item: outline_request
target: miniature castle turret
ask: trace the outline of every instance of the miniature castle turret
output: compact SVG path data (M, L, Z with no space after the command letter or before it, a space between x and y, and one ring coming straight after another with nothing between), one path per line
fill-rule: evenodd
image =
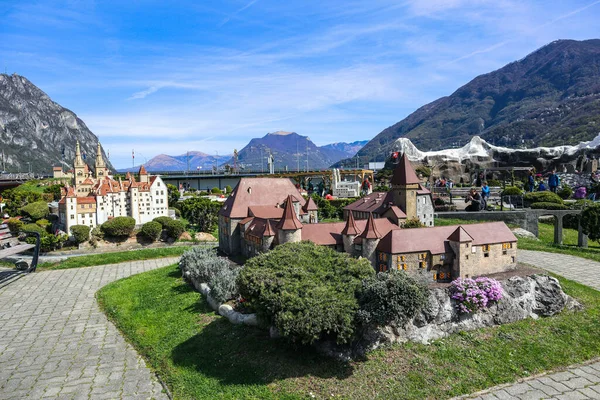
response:
M282 244L290 242L300 242L302 239L301 230L303 226L298 218L294 207L292 195L288 195L285 204L283 215L277 226L278 232L278 243Z
M76 143L76 152L73 166L74 166L75 181L75 185L79 185L87 178L86 165L82 157L81 153L80 144L78 140Z
M139 178L141 183L149 183L149 176L143 164L140 168L139 171Z
M100 142L98 142L97 149L97 151L95 163L95 175L96 179L101 179L108 175L108 169L102 155L102 152Z
M376 249L382 236L377 229L374 221L373 214L370 212L365 229L359 236L362 240L362 256L370 261L373 266L377 265L376 264Z
M349 211L348 218L345 226L341 233L343 241L344 251L349 254L354 254L354 240L359 233L359 231L355 222L352 211Z
M448 238L448 242L452 249L455 255L452 266L452 276L455 277L461 276L472 277L469 266L473 264L474 262L472 255L472 246L473 238L466 232L462 226L458 226ZM471 260L468 259L471 255Z
M398 205L405 212L407 219L414 219L418 218L417 213L417 193L420 181L416 175L414 170L411 165L406 154L403 154L394 170L391 182L394 204Z

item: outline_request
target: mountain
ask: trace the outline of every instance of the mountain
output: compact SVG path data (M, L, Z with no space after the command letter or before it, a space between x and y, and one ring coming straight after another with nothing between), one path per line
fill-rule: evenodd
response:
M0 152L0 170L5 163L7 172L25 172L29 170L29 163L33 172L42 173L52 173L52 166L62 165L69 169L75 156L76 140L80 141L82 153L86 155L86 162L93 165L97 147L98 139L76 114L53 101L41 90L24 77L17 75L0 74L0 137L1 149L4 155ZM108 167L113 169L109 163Z
M352 157L363 147L370 141L364 140L362 141L357 141L350 143L343 142L339 142L321 146L321 149L329 149L339 151L345 154L345 157Z
M187 153L177 156L171 156L164 154L157 155L144 164L146 170L150 172L169 171L184 171L188 170L192 171L203 170L211 170L215 166L220 165L228 161L232 155L217 156L195 151L191 151ZM131 168L120 169L119 172L137 172L140 166L138 166Z
M583 41L561 40L550 43L525 57L488 74L480 75L447 97L443 97L418 109L403 120L381 132L359 151L359 156L373 161L378 154L389 153L395 140L401 137L409 138L419 148L434 150L466 144L475 135L497 145L514 148L519 147L552 146L592 140L600 131L600 39Z
M267 158L270 152L274 158L275 171L287 171L306 170L308 162L308 169L313 170L329 168L333 164L342 159L353 155L352 146L345 143L340 143L319 147L312 142L309 137L300 135L295 132L278 131L273 133L268 133L264 137L252 139L238 154L238 165L246 170L259 171L268 171ZM226 163L233 165L233 158ZM360 145L355 143L355 147Z

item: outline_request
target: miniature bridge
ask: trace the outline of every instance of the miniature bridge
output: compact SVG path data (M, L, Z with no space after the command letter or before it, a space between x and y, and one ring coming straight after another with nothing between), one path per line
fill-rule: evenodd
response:
M539 218L543 216L554 216L554 244L562 244L563 238L563 218L567 215L579 215L583 210L554 210L532 209L523 209L514 211L489 211L469 212L465 211L449 212L438 212L435 214L437 218L457 218L467 220L490 221L503 221L508 224L516 225L532 233L537 237L539 234ZM583 232L580 223L578 229L578 247L587 247L587 236Z

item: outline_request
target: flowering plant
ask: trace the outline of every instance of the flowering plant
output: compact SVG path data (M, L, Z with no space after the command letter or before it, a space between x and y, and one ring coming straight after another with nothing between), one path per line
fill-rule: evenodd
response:
M458 302L458 308L461 313L471 313L488 306L491 302L496 302L502 298L502 288L500 283L496 280L484 277L480 277L475 279L465 278L459 278L453 281L450 286L450 297Z

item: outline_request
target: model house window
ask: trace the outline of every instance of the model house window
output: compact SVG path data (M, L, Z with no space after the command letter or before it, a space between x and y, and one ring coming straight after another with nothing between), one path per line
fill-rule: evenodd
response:
M440 255L440 260L445 260L446 258L445 254L441 254L443 255Z
M400 270L405 270L406 272L407 268L407 264L405 263L398 263L397 265L397 269Z
M383 264L380 264L379 267L379 272L385 272L387 269L387 265Z
M422 261L420 262L419 263L419 268L424 269L425 269L427 265L426 261Z
M488 243L487 245L483 245L482 248L484 252L489 252L490 250L490 246Z
M355 244L355 250L358 251L362 251L362 245L360 244Z
M72 215L71 214L70 219L74 219L74 215Z
M398 262L403 261L401 262L405 261L406 258L405 255L399 255L401 256L397 256L397 260Z
M418 258L420 259L418 260L425 260L427 257L427 253L420 253Z

